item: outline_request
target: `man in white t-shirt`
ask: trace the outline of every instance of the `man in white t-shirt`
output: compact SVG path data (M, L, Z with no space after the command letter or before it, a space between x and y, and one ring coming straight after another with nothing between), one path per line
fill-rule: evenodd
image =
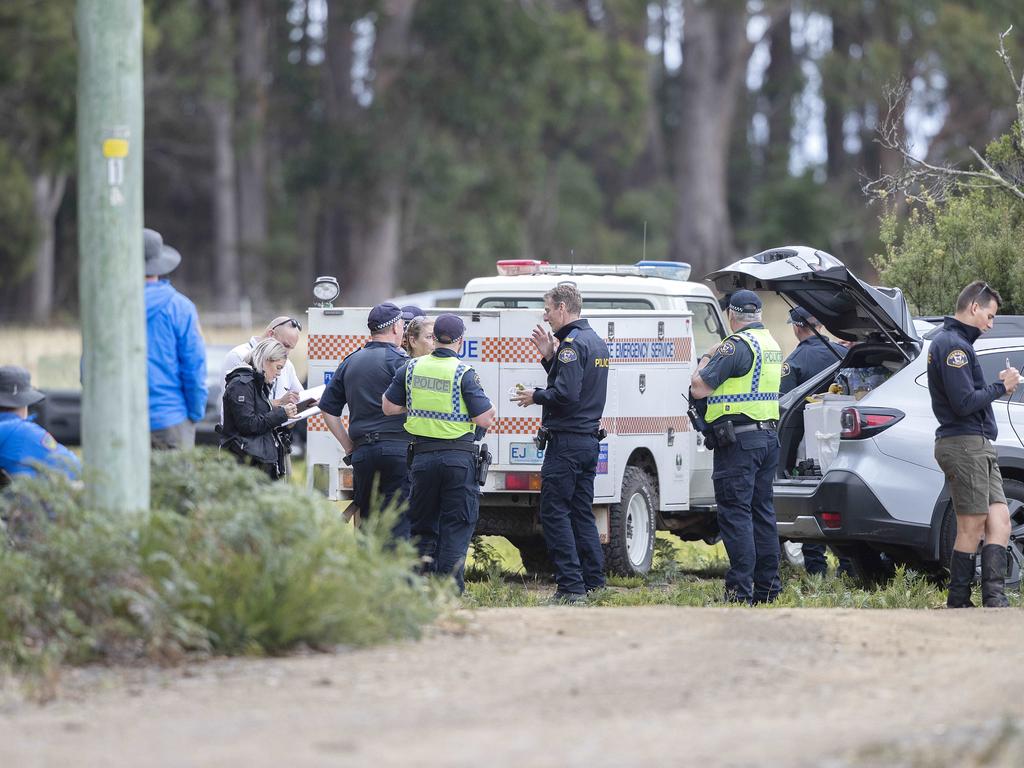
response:
M222 369L222 378L226 379L228 372L243 364L243 357L264 338L273 338L280 342L289 352L294 349L299 340L301 325L296 319L281 315L270 322L262 336L254 336L247 342L236 346L226 355ZM284 368L273 384L271 392L271 401L274 406L283 406L289 403L298 403L303 387L296 373L293 363L288 359ZM223 404L221 404L221 420L223 423Z

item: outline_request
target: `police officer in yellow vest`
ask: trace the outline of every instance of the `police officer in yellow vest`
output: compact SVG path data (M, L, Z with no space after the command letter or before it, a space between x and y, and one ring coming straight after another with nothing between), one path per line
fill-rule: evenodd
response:
M718 509L719 526L731 565L725 580L726 600L739 602L767 602L775 599L780 591L778 538L773 502L772 484L777 468L779 447L776 432L779 415L778 403L783 352L761 321L762 302L753 291L739 289L729 299L729 318L732 334L702 357L691 381L691 394L697 398L707 398L706 419L714 431L715 441L713 478Z
M479 451L474 439L481 437L494 420L495 409L482 390L478 377L472 366L459 360L458 353L465 331L463 320L454 314L441 314L435 320L433 333L436 347L432 354L414 358L398 369L381 402L384 415L406 414L405 430L414 436L412 448L410 507L411 530L427 571L453 575L461 593L464 587L463 572L469 544L479 517L479 485L477 481L477 460Z

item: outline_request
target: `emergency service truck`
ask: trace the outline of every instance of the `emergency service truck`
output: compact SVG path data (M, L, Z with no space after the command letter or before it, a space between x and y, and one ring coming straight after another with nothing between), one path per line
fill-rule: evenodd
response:
M686 540L715 540L717 533L712 479L712 455L688 421L686 396L693 367L701 354L725 337L725 319L710 288L690 281L688 264L643 261L633 265L559 265L533 260L498 261L496 276L472 279L466 286L459 309L427 309L429 316L451 311L461 316L467 326L459 357L473 364L484 390L497 408L497 420L484 439L494 458L481 498L478 534L506 536L519 549L527 570L545 570L547 558L538 517L543 452L532 441L541 424L542 409L538 405L522 408L510 399L519 388L546 387L546 375L529 335L542 320L543 294L559 282L574 281L583 296L583 316L608 344L610 359L607 404L601 424L608 436L601 444L595 489L594 510L610 571L629 575L646 573L651 567L656 529L666 529ZM335 307L322 300L308 311L309 387L328 382L343 358L369 341L366 320L369 308ZM351 499L352 472L342 461L344 453L317 413L308 420L308 482L336 500Z

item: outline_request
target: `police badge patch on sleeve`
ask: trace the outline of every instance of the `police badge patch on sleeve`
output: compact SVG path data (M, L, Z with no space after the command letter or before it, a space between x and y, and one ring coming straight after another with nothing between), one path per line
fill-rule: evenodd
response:
M720 353L724 356L730 356L734 354L736 350L735 342L731 341L726 341L721 344Z
M961 349L954 349L947 355L946 362L947 366L958 368L962 368L968 364L968 357L966 352Z
M563 347L558 353L558 359L561 363L566 364L576 361L578 358L577 354L573 348L569 347Z
M55 450L58 446L58 444L54 437L48 432L44 432L41 442L42 446L49 451Z
M791 372L791 368L789 362L784 362L782 366L781 373L783 377L787 375Z

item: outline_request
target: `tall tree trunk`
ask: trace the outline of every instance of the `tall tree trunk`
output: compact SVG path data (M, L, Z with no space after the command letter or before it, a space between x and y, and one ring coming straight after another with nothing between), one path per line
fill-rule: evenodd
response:
M791 144L791 136L794 122L793 115L794 100L800 89L802 79L792 45L791 15L788 11L773 28L769 38L770 62L766 72L763 91L766 98L769 139L765 154L765 170L769 176L788 173Z
M400 257L400 238L402 219L402 197L404 182L400 175L395 174L379 183L379 198L360 225L350 228L350 253L352 257L346 275L350 283L349 295L355 305L372 305L383 301L394 293Z
M730 128L735 114L749 52L746 36L747 16L744 3L732 0L685 0L684 12L683 64L674 84L678 91L681 125L672 138L671 152L675 163L675 211L670 251L673 259L690 262L698 279L709 271L734 259L735 249L727 201L728 151L731 133Z
M238 245L238 202L237 198L233 90L234 83L232 61L233 40L231 10L228 0L211 0L214 50L213 75L205 105L212 125L214 166L213 192L214 208L214 252L217 306L222 311L238 311L241 294L241 281Z
M267 117L269 68L267 54L268 23L263 0L241 0L239 16L241 46L238 52L239 90L237 135L238 139L237 171L240 260L245 272L248 295L257 306L263 305L266 287L267 201L268 194L266 125Z
M825 110L824 122L827 150L826 169L829 180L843 177L847 169L847 156L844 146L844 124L847 112L845 87L824 77L822 87ZM849 62L849 51L852 40L850 34L850 22L847 11L837 7L831 15L832 35L832 64L831 71L841 76L845 75Z
M35 256L35 269L32 280L31 299L31 316L34 323L40 324L48 322L52 316L54 300L55 270L55 234L56 217L65 193L66 184L68 177L67 173L41 173L33 179L33 197L38 241Z

